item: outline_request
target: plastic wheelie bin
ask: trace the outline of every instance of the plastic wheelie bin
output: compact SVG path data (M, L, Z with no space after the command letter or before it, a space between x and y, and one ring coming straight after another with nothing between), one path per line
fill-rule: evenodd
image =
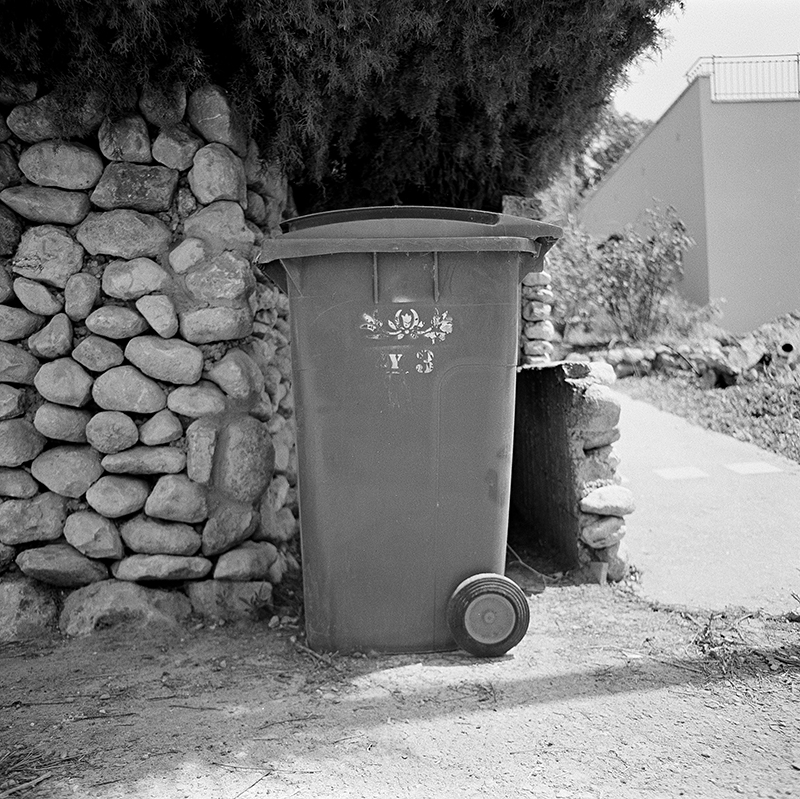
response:
M506 652L524 636L529 621L526 597L514 583L503 576L507 532L521 279L527 272L541 270L544 255L562 232L559 227L508 215L457 209L397 206L336 211L300 217L284 223L282 236L264 241L259 258L261 270L288 294L293 364L306 633L308 645L318 651L402 653L449 650L459 646L476 655L495 656Z

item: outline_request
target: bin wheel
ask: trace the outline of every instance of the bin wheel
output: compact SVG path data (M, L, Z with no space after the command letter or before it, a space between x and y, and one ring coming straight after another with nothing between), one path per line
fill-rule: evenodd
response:
M447 621L452 635L458 645L470 654L480 657L499 657L518 644L527 632L530 616L526 596L517 584L504 576L493 573L481 573L468 578L458 585L450 598L447 609Z

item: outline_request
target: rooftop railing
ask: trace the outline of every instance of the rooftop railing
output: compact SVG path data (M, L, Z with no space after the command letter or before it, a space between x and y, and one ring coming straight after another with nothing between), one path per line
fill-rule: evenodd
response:
M703 75L711 77L711 99L715 102L727 102L765 100L800 100L800 53L784 55L723 57L717 56L703 57L697 60L690 70L685 75L690 83L698 77Z

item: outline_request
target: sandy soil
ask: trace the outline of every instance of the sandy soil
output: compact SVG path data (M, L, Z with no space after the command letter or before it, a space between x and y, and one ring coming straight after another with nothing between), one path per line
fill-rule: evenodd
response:
M322 658L304 650L301 631L290 620L274 630L265 625L189 627L176 636L116 628L87 639L0 646L0 797L65 797L175 799L255 799L259 797L537 797L775 797L800 796L800 624L736 612L714 615L651 608L623 588L581 585L553 587L531 598L531 631L520 645L501 660L477 660L463 654Z

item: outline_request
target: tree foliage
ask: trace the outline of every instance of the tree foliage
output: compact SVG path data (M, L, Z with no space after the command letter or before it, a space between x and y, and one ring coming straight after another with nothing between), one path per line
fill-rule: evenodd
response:
M566 155L578 151L626 67L640 52L659 44L658 16L679 0L353 0L25 0L0 0L0 76L33 77L44 91L57 89L72 101L91 89L102 91L116 112L133 107L137 86L166 86L177 80L192 88L209 81L227 88L246 115L263 150L284 162L294 182L302 210L403 201L499 209L502 194L527 194L544 186Z

